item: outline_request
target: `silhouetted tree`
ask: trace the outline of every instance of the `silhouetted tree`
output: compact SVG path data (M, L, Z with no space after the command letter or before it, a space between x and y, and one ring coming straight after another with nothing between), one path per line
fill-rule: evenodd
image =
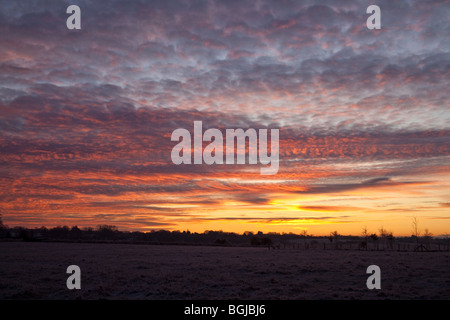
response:
M9 231L7 226L3 224L2 217L1 213L0 216L0 237L8 237L10 236Z
M336 231L334 231L330 233L329 239L332 243L333 240L335 244L335 249L338 249L339 242L338 241L340 236L338 232Z
M116 226L110 225L100 225L97 227L97 231L99 238L111 240L115 238L115 236L118 232L118 228Z
M416 243L418 244L419 242L420 232L418 228L418 221L416 217L413 217L412 220L412 237L416 239Z
M266 237L261 237L253 236L250 241L251 245L260 246L268 246L272 245L273 241L270 238Z
M383 228L382 226L379 230L380 235L380 239L382 239L383 245L383 249L387 248L386 247L387 244L390 249L394 248L393 247L393 242L394 238L392 232L389 231Z
M29 241L31 238L30 231L24 228L20 227L19 230L19 237L25 241Z
M228 244L226 239L216 239L214 242L214 244L221 245L226 245Z
M370 237L376 244L376 248L378 251L378 241L379 237L374 233L370 235Z
M48 230L50 237L57 239L67 239L69 235L69 230L70 230L68 226L58 226L54 228Z
M430 250L430 242L432 238L433 234L427 229L424 230L423 238L425 242L426 248L428 250Z
M305 249L308 249L309 248L309 244L307 244L307 240L308 234L307 230L302 230L301 234L300 232L300 237L303 238L303 245Z
M394 241L395 237L394 237L392 232L390 232L387 236L387 238L390 250L391 249L393 249L394 243Z
M361 242L359 247L362 249L363 249L367 250L368 240L368 236L369 238L367 227L364 227L362 233L362 242Z
M77 227L79 226L73 226L70 230L70 237L73 239L80 239L82 235L82 231Z
M259 245L259 238L253 236L252 238L251 236L250 243L252 245Z
M261 240L261 245L265 246L269 246L272 245L272 241L271 239L267 237L263 237Z

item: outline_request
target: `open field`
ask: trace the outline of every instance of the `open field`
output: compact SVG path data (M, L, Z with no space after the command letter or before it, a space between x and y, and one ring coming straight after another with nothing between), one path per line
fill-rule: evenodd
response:
M234 247L172 246L119 244L0 242L0 299L450 299L450 252L413 252L334 250L270 250L266 248ZM366 286L366 268L373 263L381 268L381 290L369 290ZM81 290L68 290L66 286L66 268L73 264L81 267Z

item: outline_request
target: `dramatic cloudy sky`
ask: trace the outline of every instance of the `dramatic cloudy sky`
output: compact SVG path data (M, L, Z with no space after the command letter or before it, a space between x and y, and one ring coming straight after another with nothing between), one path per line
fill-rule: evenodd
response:
M93 226L112 223L122 230L140 230L163 229L201 231L205 230L298 232L305 230L313 234L327 234L331 231L359 234L365 225L372 233L383 227L399 235L410 235L412 217L419 218L419 228L427 228L435 234L450 233L450 6L448 1L274 1L265 0L245 1L96 1L0 0L0 208L5 224L34 227L64 225ZM261 176L260 165L173 165L170 156L172 148L171 133L179 127L193 132L193 121L203 121L204 128L280 129L280 168L277 175ZM366 8L371 3L381 7L381 30L366 29ZM81 7L81 30L68 30L66 9L72 3Z

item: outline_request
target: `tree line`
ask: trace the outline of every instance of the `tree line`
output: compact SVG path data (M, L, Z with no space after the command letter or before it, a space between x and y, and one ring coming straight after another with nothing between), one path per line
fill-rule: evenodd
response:
M50 241L54 240L69 241L85 241L132 242L130 243L141 242L156 244L203 244L227 246L240 245L266 246L271 245L275 242L284 242L305 237L291 233L264 233L260 231L255 233L248 231L241 234L230 232L208 230L201 233L186 231L153 230L148 232L132 231L120 231L115 225L98 225L96 228L88 227L80 228L77 226L59 226L51 228L43 227L30 229L32 228L17 227L11 228L2 225L0 232L0 238L7 239L18 239L26 241Z
M382 227L375 233L369 233L365 227L360 236L348 235L342 235L335 231L331 232L328 236L313 236L304 231L299 234L291 233L277 233L273 232L265 233L260 231L256 232L246 231L241 234L230 232L208 230L201 233L186 231L153 230L148 232L132 231L120 231L115 225L99 225L95 227L61 226L49 228L45 227L35 228L16 227L10 228L3 224L0 214L0 239L31 241L67 241L90 242L111 242L134 243L167 244L209 245L226 246L260 246L272 248L308 248L318 247L339 249L349 248L348 244L363 250L385 250L394 249L394 243L406 242L415 244L421 250L430 249L430 243L439 241L448 245L449 239L434 239L432 235L426 228L424 232L419 232L417 225L417 220L413 220L413 231L411 237L394 237L393 233Z

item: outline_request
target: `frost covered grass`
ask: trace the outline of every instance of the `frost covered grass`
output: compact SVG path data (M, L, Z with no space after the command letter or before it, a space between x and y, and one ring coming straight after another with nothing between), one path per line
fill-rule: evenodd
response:
M416 299L450 299L449 252L406 252L339 250L267 250L267 248L235 247L169 246L120 244L0 242L0 299L221 299ZM366 286L366 268L373 263L381 267L381 290L369 290ZM78 265L81 269L81 290L68 290L66 286L66 268L70 265Z

